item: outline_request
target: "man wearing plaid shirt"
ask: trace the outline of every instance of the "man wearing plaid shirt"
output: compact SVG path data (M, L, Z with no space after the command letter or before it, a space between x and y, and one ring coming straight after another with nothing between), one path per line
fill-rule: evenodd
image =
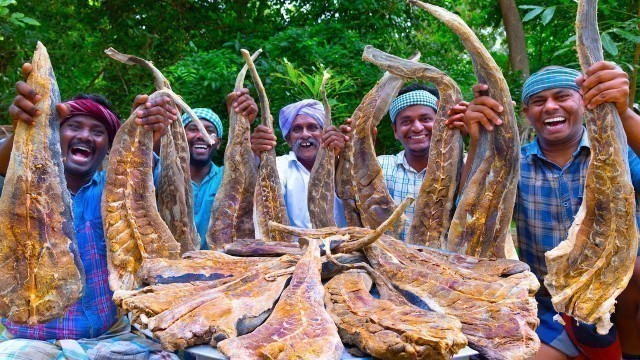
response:
M542 284L546 271L544 253L554 248L564 239L582 202L586 172L590 156L589 142L582 121L584 106L591 109L604 102L614 103L621 118L630 148L628 154L632 182L637 195L640 190L640 161L634 152L640 152L640 118L628 106L629 83L627 74L609 62L595 63L583 76L576 70L556 66L547 67L532 75L524 84L522 100L523 109L537 136L532 143L523 146L521 152L521 169L514 215L517 226L520 258L529 265ZM544 286L536 295L540 325L536 331L542 343L537 359L589 358L594 359L620 359L623 351L625 358L636 358L640 353L640 334L638 330L640 287L640 266L637 260L632 278L624 292L619 296L615 314L616 326L605 336L598 335L594 326L578 323L568 317L566 327L552 319L555 314L549 294ZM487 96L481 95L489 88L484 84L478 84L474 86L475 99L470 104L462 103L453 110L449 123L461 115L471 134L477 134L480 123L489 131L502 124L499 116L503 109L499 103Z
M82 297L68 309L62 317L45 323L32 326L13 323L6 319L1 319L6 328L0 335L0 359L38 360L45 359L67 359L71 360L100 359L153 359L178 359L174 354L163 351L157 343L132 333L127 319L118 316L116 307L112 300L113 293L108 285L107 253L100 209L101 199L106 180L106 172L98 170L104 159L120 125L119 120L104 97L92 95L80 95L70 102L58 104L57 109L60 116L60 140L67 186L72 198L73 220L79 255L86 275L86 281ZM164 98L147 102L147 96L137 96L134 106L147 105L144 109L138 111L136 122L148 130L154 130L154 139L158 139L172 121L177 120L177 111L169 105L169 100ZM35 103L42 100L32 87L21 81L15 85L18 93L10 108L10 115L14 124L18 121L32 124L37 114ZM5 175L13 143L13 134L0 145L0 174ZM26 78L32 67L26 63L22 68Z
M395 202L400 204L409 194L416 199L425 176L428 162L432 131L437 109L438 93L436 89L420 84L414 84L405 87L400 90L398 95L391 104L389 112L395 137L403 146L404 150L395 155L381 155L377 157L379 163L382 168L388 190ZM410 226L414 211L414 204L411 204L405 212L407 219L403 230L400 235L400 240L404 240Z

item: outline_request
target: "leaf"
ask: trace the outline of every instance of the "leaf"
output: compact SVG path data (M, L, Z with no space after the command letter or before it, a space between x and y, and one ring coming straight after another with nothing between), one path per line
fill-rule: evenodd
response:
M555 52L552 56L552 57L556 57L556 56L561 54L571 49L569 48L564 48L562 49L561 49Z
M618 28L612 30L615 32L628 40L633 42L636 43L640 43L640 36L637 36L633 34Z
M544 8L537 8L528 12L522 20L524 22L528 21L534 18L544 10Z
M575 43L576 39L576 36L574 35L570 37L564 42L564 46L565 45L572 43Z
M15 5L16 3L16 1L14 0L0 0L0 7L5 7L9 5Z
M544 11L541 16L541 20L543 25L547 25L552 18L555 12L556 8L557 7L553 6L544 10Z
M39 26L40 26L40 23L36 20L32 18L26 17L25 17L21 19L21 21L30 25Z
M21 22L21 21L14 19L16 18L11 17L7 19L9 20L8 21L18 26L23 27L24 27L24 23Z
M11 14L11 18L16 19L20 19L24 18L24 14L18 12Z
M521 5L519 6L518 7L518 8L523 9L534 9L541 8L543 7L531 5Z
M603 48L609 53L613 56L615 56L618 54L618 50L617 46L613 40L611 38L608 33L603 33L601 36Z
M2 7L0 7L0 16L4 16L8 14L9 12L10 11L6 8Z

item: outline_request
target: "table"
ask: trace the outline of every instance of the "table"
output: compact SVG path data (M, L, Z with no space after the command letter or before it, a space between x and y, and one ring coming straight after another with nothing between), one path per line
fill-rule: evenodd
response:
M211 346L207 345L198 345L200 346L195 346L185 349L185 351L195 356L197 360L224 360L228 359L215 348ZM469 359L470 356L478 354L477 352L473 350L468 347L465 347L457 354L453 356L453 359L460 360L464 360ZM367 357L358 357L354 356L349 353L345 349L342 356L342 360L356 359L363 360L372 359Z

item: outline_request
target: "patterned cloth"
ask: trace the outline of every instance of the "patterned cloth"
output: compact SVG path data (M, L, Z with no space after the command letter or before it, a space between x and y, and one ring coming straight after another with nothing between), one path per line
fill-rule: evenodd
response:
M214 112L210 109L206 108L196 108L192 109L194 113L201 121L204 120L211 122L215 126L217 133L218 138L222 138L223 134L223 126L219 116ZM190 116L186 112L182 116L182 121L183 127L186 127L192 120Z
M91 338L99 336L109 329L117 320L117 313L115 304L111 300L113 293L109 288L105 241L100 208L101 198L106 180L106 172L96 172L90 182L83 186L73 198L72 205L78 250L86 275L86 281L83 295L80 300L73 304L62 318L53 320L47 323L34 326L19 325L2 318L2 322L10 333L19 338L44 340L55 339L70 339Z
M84 115L90 116L101 122L106 128L109 138L109 143L112 143L116 133L120 126L120 122L116 115L104 106L90 99L78 99L63 103L69 107L70 113L65 118L60 121L61 125L73 116Z
M192 186L194 210L194 219L197 231L201 239L200 249L205 250L209 249L206 239L206 235L211 214L211 210L215 196L220 186L223 176L223 168L211 163L211 169L207 175L200 184L191 181Z
M521 148L521 171L514 215L517 228L517 235L520 258L529 265L541 284L547 272L544 253L554 248L564 239L582 202L586 172L590 156L590 148L587 134L585 129L581 141L571 160L562 168L547 160L540 149L537 139ZM574 345L565 341L568 337L563 326L551 318L556 314L552 306L542 306L546 303L550 303L550 295L543 285L536 295L539 305L538 311L541 324L536 330L542 342L554 347L570 356L578 351ZM628 154L632 183L637 193L640 189L640 160L630 148ZM591 339L599 340L593 327L585 324L580 324L577 331L584 334L592 334ZM638 211L636 211L636 221L640 219ZM585 340L591 336L582 336Z
M295 153L291 151L289 154L283 155L276 158L276 163L289 219L292 226L304 228L312 228L309 215L307 197L310 172L297 159ZM336 195L334 205L334 218L338 227L342 227L346 226L346 219L344 213L344 209L341 201Z
M387 187L394 201L399 205L407 196L411 195L416 199L426 173L426 168L419 173L409 165L404 155L404 150L395 155L381 155L376 158L382 168ZM407 219L403 230L399 237L403 242L409 229L414 212L415 206L415 202L409 206L405 212Z
M160 345L146 338L132 333L130 325L126 318L122 318L113 325L107 332L93 339L64 340L51 340L45 341L16 338L6 330L0 334L0 359L31 360L86 360L90 359L111 360L175 360L179 358L175 355L162 350Z
M556 88L567 88L577 91L581 90L575 82L576 78L580 76L580 72L576 70L558 66L552 66L544 68L530 76L525 82L523 86L522 99L522 103L526 105L528 102L531 96L543 91Z
M285 139L290 130L294 120L299 115L307 115L315 119L322 128L324 127L324 120L325 114L323 105L319 101L311 99L307 99L286 106L282 108L279 114L279 126Z
M389 110L389 115L391 119L392 123L394 123L397 116L401 111L408 107L415 105L424 105L430 107L437 112L437 98L432 94L425 90L415 90L410 92L406 93L395 98L392 103Z

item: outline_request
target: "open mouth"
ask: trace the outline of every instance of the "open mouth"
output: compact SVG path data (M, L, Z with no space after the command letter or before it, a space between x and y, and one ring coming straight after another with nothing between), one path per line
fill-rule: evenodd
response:
M564 117L553 117L555 118L551 118L544 120L544 125L548 128L557 128L561 126L566 123L566 118Z
M87 161L92 158L94 152L89 146L83 145L75 145L70 148L70 153L72 158L76 161L83 162Z
M307 141L304 141L300 142L300 147L303 148L310 148L315 146L315 142Z
M210 147L208 144L204 143L196 143L192 145L192 150L196 153L204 154L209 152Z

